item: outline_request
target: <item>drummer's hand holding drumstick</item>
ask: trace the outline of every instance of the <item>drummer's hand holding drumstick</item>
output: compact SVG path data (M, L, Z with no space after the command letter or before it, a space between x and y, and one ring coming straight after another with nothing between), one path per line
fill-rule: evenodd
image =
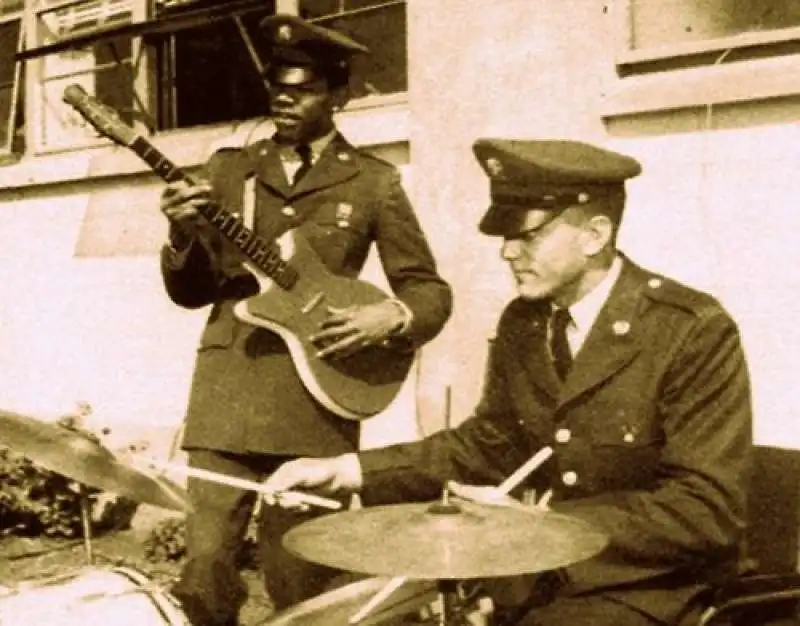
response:
M362 476L360 464L356 454L349 453L340 456L327 458L301 458L283 463L264 483L264 501L270 505L279 505L285 508L295 510L308 510L308 505L301 501L297 501L292 498L283 498L270 495L301 490L330 494L351 493L356 492L362 487Z

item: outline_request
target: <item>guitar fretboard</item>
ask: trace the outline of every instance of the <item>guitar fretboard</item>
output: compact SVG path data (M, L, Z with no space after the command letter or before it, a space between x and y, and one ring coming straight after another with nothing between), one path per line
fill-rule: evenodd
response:
M296 283L298 279L297 271L282 258L278 246L256 234L231 212L215 203L210 203L199 209L202 215L225 239L243 253L247 259L283 289L291 289ZM142 160L148 164L155 173L168 183L180 181L192 182L190 176L171 161L145 138L140 136L129 146Z

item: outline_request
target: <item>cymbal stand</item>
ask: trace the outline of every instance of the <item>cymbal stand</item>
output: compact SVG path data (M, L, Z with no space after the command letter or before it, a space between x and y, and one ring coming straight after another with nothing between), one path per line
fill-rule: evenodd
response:
M457 608L457 582L453 580L440 580L438 583L439 596L441 604L441 612L439 615L439 626L456 626L455 617L458 613Z
M79 483L78 490L80 505L80 511L82 527L87 563L91 567L95 561L92 540L91 501L90 503L89 491L85 485Z

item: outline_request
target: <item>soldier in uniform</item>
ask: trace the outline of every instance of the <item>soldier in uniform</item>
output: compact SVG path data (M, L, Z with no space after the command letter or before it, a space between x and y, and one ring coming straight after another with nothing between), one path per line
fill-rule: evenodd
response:
M558 576L538 576L513 613L510 623L528 626L646 626L681 623L702 607L712 586L736 574L745 523L745 481L751 446L751 403L749 377L736 324L715 298L639 267L615 248L625 200L625 181L641 172L633 158L579 142L481 139L473 150L490 179L492 203L479 225L483 233L502 238L502 254L516 278L519 295L503 310L492 347L483 396L473 416L456 428L436 433L421 441L327 459L299 459L284 465L267 482L268 488L318 488L331 491L360 491L365 504L434 499L449 480L457 493L471 494L480 485L497 485L541 448L551 446L554 453L524 485L541 493L552 489L552 507L589 521L608 535L610 544L601 554L568 567Z
M237 301L257 293L256 282L198 217L198 208L213 200L236 214L269 242L291 229L304 237L330 271L343 277L358 277L373 242L395 297L378 303L332 311L318 335L320 357L334 359L376 344L407 352L423 345L441 330L451 312L451 288L437 273L435 261L394 166L352 146L337 130L332 116L347 103L351 57L367 50L349 37L291 16L268 17L261 26L268 42L267 86L275 136L242 148L217 150L206 165L206 182L191 186L171 183L162 195L161 208L170 222L170 238L162 253L162 271L167 294L179 307L196 308L213 305L201 340L191 390L182 444L191 466L250 480L261 480L287 459L303 455L333 456L357 449L359 422L342 418L323 407L304 387L284 342L274 332L241 322L233 312ZM246 594L235 563L257 494L190 478L188 487L195 510L188 518L186 544L188 561L173 591L194 624L234 624ZM266 506L260 513L260 559L270 600L280 609L320 593L334 573L292 557L279 544L285 531L309 515Z

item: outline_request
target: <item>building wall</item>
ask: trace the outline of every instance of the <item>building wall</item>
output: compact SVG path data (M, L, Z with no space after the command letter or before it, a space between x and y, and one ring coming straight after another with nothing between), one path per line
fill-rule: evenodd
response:
M758 441L800 447L793 374L800 368L800 329L793 319L800 310L800 279L793 266L800 218L793 205L800 192L794 173L798 155L797 103L789 99L608 118L618 83L612 64L616 43L612 18L604 3L593 0L409 0L409 101L386 112L364 111L343 117L344 131L358 143L381 146L400 162L408 161L408 187L444 273L456 290L456 312L442 335L426 348L414 376L388 414L367 427L366 445L406 439L465 419L479 397L487 344L502 306L514 292L498 254L498 242L479 235L475 226L487 203L487 184L469 149L475 137L492 136L584 139L627 152L642 160L645 174L630 184L628 213L620 238L621 247L640 264L716 294L740 322L754 381ZM1 246L0 277L6 295L0 317L0 362L6 383L0 389L0 407L58 415L79 400L92 402L99 418L125 430L133 423L177 428L185 404L196 342L205 313L180 311L167 302L160 289L155 253L165 228L154 208L159 188L120 150L106 150L36 159L0 169ZM232 127L221 127L160 137L164 150L185 165L195 165ZM97 176L89 182L67 185L57 182L68 174L74 179ZM408 139L408 153L389 149Z

